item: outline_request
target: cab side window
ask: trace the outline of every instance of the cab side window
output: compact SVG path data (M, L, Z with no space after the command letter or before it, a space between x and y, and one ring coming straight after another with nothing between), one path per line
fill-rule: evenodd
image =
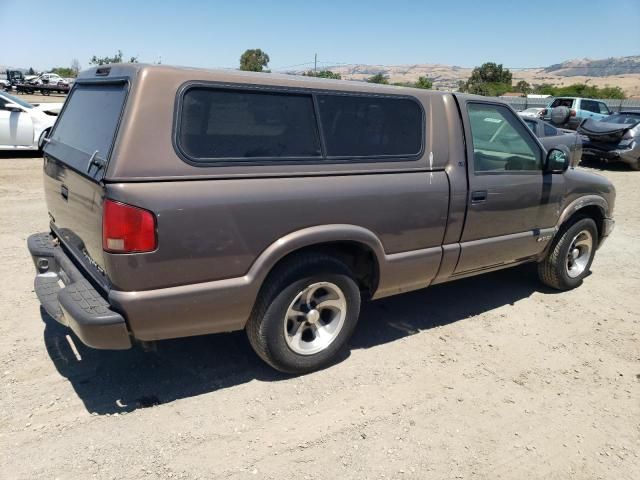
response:
M546 123L544 125L544 135L545 137L550 136L555 136L559 135L559 133L557 129L551 125L550 125Z
M474 170L476 174L491 173L508 173L541 171L542 167L541 156L541 150L525 126L520 123L511 110L504 106L488 104L470 103L468 107L472 138L474 159Z
M599 109L597 104L595 101L589 100L583 100L585 99L581 100L581 109L585 111L588 111L594 113L599 113Z
M608 115L611 113L609 109L606 104L602 102L598 102L599 112L601 114Z

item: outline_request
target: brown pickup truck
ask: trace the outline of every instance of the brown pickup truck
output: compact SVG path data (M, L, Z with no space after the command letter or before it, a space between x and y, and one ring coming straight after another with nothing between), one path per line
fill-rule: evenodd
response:
M588 272L595 252L613 228L614 186L603 177L572 167L565 150L546 150L513 110L504 104L477 96L306 77L233 71L215 71L131 64L103 66L85 71L76 82L44 149L44 187L50 218L50 231L30 236L28 246L36 267L35 291L49 315L72 329L88 346L107 349L128 349L134 340L147 341L244 329L255 351L272 366L285 372L307 372L327 365L346 344L357 323L361 302L528 262L538 262L541 282L560 290L577 287Z

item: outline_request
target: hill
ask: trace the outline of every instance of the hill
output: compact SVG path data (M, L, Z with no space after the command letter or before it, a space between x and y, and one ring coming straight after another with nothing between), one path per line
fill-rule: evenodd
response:
M640 56L629 57L618 57L601 60L592 60L588 59L570 60L546 67L512 70L514 84L520 80L524 80L533 85L546 83L558 86L564 86L576 83L586 83L600 87L609 86L619 86L627 96L640 96ZM389 77L390 82L414 82L421 76L426 76L433 80L435 88L446 90L453 90L457 89L459 81L465 81L470 75L473 68L436 64L377 65L351 64L322 67L341 74L343 79L356 80L363 80L375 74L380 73Z

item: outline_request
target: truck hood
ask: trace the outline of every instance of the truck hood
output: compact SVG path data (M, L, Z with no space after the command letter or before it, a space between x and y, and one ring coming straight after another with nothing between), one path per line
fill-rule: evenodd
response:
M640 122L633 124L624 124L610 123L599 121L595 121L592 119L587 119L579 126L578 131L580 133L587 136L590 140L604 142L619 142L628 131L640 124Z

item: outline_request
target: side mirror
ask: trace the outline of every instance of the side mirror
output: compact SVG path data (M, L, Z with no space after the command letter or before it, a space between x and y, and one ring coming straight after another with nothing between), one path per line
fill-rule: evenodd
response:
M561 173L565 172L568 168L570 163L569 154L561 149L553 148L548 151L545 162L545 172L550 173Z
M19 105L11 102L9 102L4 105L3 109L6 110L13 112L22 112L23 110Z

